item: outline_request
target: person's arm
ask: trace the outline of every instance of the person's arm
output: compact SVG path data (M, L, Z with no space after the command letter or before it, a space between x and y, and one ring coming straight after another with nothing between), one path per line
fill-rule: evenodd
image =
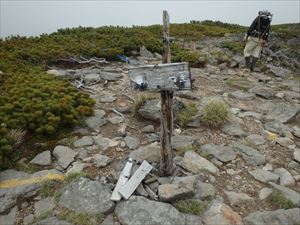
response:
M270 23L267 28L262 37L263 39L267 41L269 35L270 27Z
M257 16L252 23L249 28L246 34L247 34L248 37L254 29L255 30L258 24L258 22L259 16Z

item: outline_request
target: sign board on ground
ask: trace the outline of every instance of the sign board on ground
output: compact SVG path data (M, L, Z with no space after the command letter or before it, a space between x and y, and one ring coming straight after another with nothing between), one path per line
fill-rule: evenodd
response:
M162 91L185 90L191 90L192 85L191 84L191 75L188 63L167 63L169 64L164 64L150 65L134 68L129 69L129 77L132 89L136 91Z

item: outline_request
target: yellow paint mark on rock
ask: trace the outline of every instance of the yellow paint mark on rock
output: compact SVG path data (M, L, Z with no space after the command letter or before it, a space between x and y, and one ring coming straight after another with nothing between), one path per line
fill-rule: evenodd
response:
M53 180L58 180L63 181L64 179L64 175L56 174L46 174L46 175L38 177L34 177L26 179L15 179L5 180L0 182L0 188L12 188L17 186L26 185L37 183L40 183L44 181Z
M272 141L276 141L277 139L277 135L274 133L267 131L268 137L267 136L268 140Z

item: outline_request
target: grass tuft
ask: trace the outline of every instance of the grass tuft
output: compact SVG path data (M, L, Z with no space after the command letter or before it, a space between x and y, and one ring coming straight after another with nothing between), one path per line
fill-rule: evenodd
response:
M180 212L190 214L197 215L201 215L204 211L207 208L208 204L207 202L203 202L199 200L179 200L181 201L177 201L174 205Z
M202 122L207 125L211 127L215 128L219 127L229 121L231 114L229 107L227 106L225 102L220 101L216 100L213 100L206 105L204 106L203 113Z
M192 121L192 117L197 113L197 108L195 104L193 103L188 103L181 111L176 114L176 122L181 126L185 126Z
M294 206L293 202L285 197L278 191L273 189L273 191L267 198L272 204L280 208L287 209L294 208Z
M58 219L59 218L62 220L64 220L76 225L93 225L100 224L103 219L103 215L99 214L95 216L92 216L86 213L77 213L68 209L64 208L58 215Z

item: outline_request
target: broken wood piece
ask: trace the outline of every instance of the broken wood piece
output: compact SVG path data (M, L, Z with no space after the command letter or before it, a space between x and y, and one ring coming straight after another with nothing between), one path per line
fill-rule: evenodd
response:
M121 195L119 193L120 188L127 182L130 176L130 172L133 164L133 160L130 158L129 158L118 180L114 190L111 196L111 200L114 201L120 201L121 199Z
M127 182L120 188L119 192L123 198L127 199L125 200L129 199L129 198L139 185L149 172L151 171L152 167L148 162L144 160L141 165Z
M119 115L123 118L125 118L125 117L122 113L118 111L114 108L111 108L110 110Z
M154 192L148 185L144 185L144 187L146 191L149 195L150 198L154 200L158 200L158 197Z

